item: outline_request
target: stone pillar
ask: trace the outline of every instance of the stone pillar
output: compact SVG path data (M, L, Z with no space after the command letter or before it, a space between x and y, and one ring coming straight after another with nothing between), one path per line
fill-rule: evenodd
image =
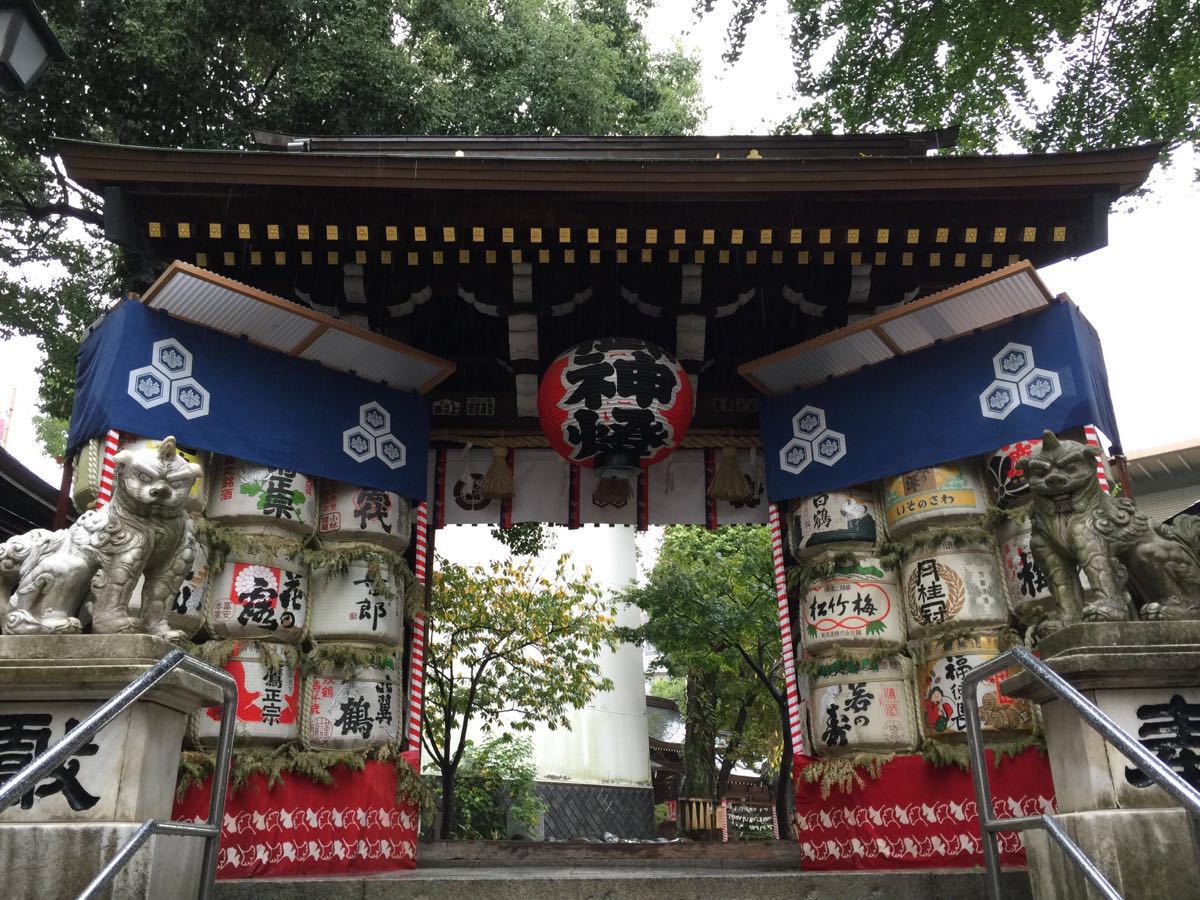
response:
M1171 796L1144 777L1130 761L1028 673L1022 672L1001 685L1005 694L1041 702L1059 820L1065 830L1127 900L1173 897L1200 897L1200 845L1192 818ZM1072 624L1042 641L1037 649L1043 660L1121 727L1174 768L1193 786L1200 786L1200 622L1113 622ZM1024 832L1034 895L1037 900L1097 897L1080 872L1043 830Z
M5 898L74 898L146 819L170 820L180 754L188 715L196 709L220 702L220 690L190 674L175 670L158 687L101 730L79 752L14 805L0 812L0 863ZM91 712L173 649L166 640L142 634L113 635L0 636L0 780L7 779ZM190 837L156 836L133 857L112 885L113 898L195 897L202 861L203 839Z

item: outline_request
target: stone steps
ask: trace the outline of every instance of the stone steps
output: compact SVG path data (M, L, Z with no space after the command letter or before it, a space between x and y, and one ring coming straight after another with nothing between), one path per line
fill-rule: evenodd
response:
M982 900L988 895L982 873L963 870L879 872L809 872L769 870L761 871L669 863L655 866L511 866L423 869L386 875L219 881L214 895L219 900L380 900L387 898L410 900L647 900L704 900L717 898L768 900ZM1002 875L1006 900L1025 900L1031 896L1029 879L1025 870L1009 870Z

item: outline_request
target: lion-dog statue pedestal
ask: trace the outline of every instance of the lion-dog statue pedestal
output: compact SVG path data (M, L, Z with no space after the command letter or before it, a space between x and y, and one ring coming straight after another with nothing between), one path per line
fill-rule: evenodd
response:
M1126 731L1193 785L1200 788L1200 567L1196 538L1200 521L1181 515L1171 527L1150 522L1130 501L1104 494L1095 479L1095 449L1045 434L1042 452L1028 459L1025 467L1034 496L1032 550L1051 582L1057 608L1039 628L1037 649L1043 660ZM1126 900L1200 897L1200 842L1185 810L1026 672L1003 681L1004 694L1040 702L1060 824ZM1024 831L1034 896L1039 900L1095 897L1080 871L1042 830ZM1080 590L1079 571L1087 576L1088 590Z
M174 598L194 554L192 525L182 507L197 472L176 453L174 439L166 439L158 449L118 454L113 501L104 509L85 512L70 529L58 532L35 531L0 545L0 783L7 780L61 738L65 732L172 650L178 635L163 623L163 604ZM0 814L0 894L8 900L76 897L146 819L170 820L183 736L191 712L220 702L220 690L178 670L93 737L74 756ZM195 897L203 851L201 838L157 836L135 855L112 885L113 898ZM140 609L135 616L128 607L139 577L144 577Z

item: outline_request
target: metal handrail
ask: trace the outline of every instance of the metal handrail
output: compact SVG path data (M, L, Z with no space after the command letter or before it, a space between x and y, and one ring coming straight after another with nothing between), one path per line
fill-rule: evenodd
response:
M199 888L199 900L211 900L219 851L219 840L231 761L237 698L237 682L228 674L176 649L169 653L80 722L51 747L0 787L0 811L15 803L41 780L62 765L100 730L111 722L177 668L191 673L205 681L220 687L222 692L222 712L207 824L147 821L134 833L117 854L79 895L80 900L90 900L106 887L124 865L152 835L161 834L204 837L205 853Z
M1018 663L1082 717L1085 723L1118 749L1148 776L1194 815L1200 815L1200 793L1185 781L1168 765L1147 750L1050 667L1023 647L1015 647L968 672L963 681L969 753L983 843L986 880L991 900L1002 900L999 853L995 833L1002 831L1019 831L1042 828L1080 868L1087 879L1108 900L1121 900L1121 896L1075 842L1068 836L1054 816L1049 814L1017 818L997 818L992 815L993 805L985 758L976 684Z

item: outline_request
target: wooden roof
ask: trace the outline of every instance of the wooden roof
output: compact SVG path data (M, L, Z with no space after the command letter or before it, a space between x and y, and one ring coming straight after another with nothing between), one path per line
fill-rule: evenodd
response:
M863 155L922 156L930 151L951 148L957 143L958 127L930 131L855 135L628 136L465 136L404 135L386 136L363 135L331 136L286 134L255 130L254 141L262 149L330 153L369 153L398 156L453 156L557 159L619 159L630 160L744 158L756 153L765 158L853 157Z
M698 386L695 429L757 434L756 392L736 372L739 365L1023 259L1042 267L1106 245L1109 203L1143 182L1158 156L1157 145L1088 153L981 157L925 155L954 137L943 131L911 135L693 138L321 137L258 134L263 150L215 151L157 149L65 141L58 145L70 177L104 194L106 234L125 248L132 291L143 291L172 261L181 260L457 363L459 369L434 391L435 426L510 434L538 428L529 404L537 377L560 350L599 333L641 337L677 354ZM483 397L494 414L470 413Z
M812 158L745 158L586 158L536 155L481 156L397 155L384 152L344 153L192 150L159 149L63 140L56 145L71 178L91 188L134 183L274 185L307 188L398 188L449 191L539 192L580 194L654 194L689 199L710 195L758 195L936 191L1002 191L1017 188L1083 187L1118 196L1141 185L1159 156L1159 145L1080 153L989 156L839 156Z

